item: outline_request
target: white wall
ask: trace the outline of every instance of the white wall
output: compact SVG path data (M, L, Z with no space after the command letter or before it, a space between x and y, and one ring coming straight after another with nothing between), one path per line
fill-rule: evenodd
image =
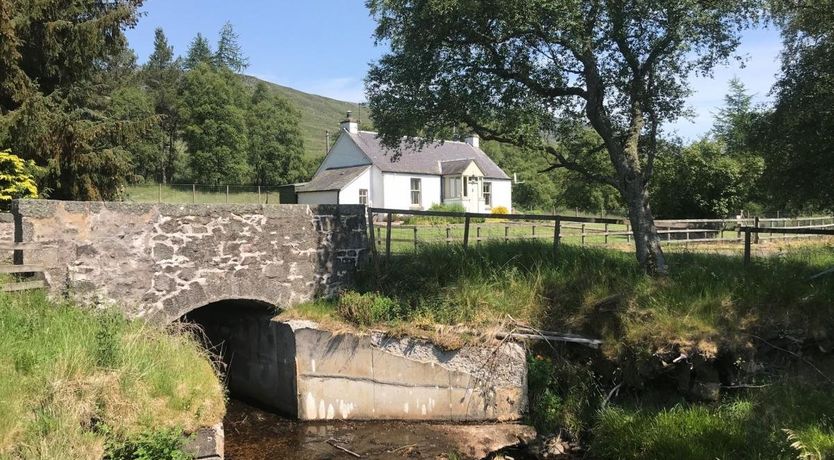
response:
M339 196L339 204L359 204L359 189L365 189L369 191L369 206L374 206L371 195L371 168L369 168L340 191Z
M373 207L385 207L384 201L384 195L383 174L377 166L372 166L370 171L371 175L371 202Z
M342 133L339 137L337 141L328 153L318 170L319 171L332 168L370 164L371 162L351 139L347 133Z
M429 175L411 175L405 174L383 173L382 176L384 191L384 195L383 204L385 208L406 210L414 208L411 204L411 188L410 179L415 178L421 179L421 209L427 210L434 204L441 202L441 177Z
M297 195L299 204L337 204L338 195L336 191L318 191L316 192L299 192Z
M500 206L506 207L508 211L512 212L512 184L511 180L506 180L486 179L484 180L492 183L492 203L491 207L494 208Z

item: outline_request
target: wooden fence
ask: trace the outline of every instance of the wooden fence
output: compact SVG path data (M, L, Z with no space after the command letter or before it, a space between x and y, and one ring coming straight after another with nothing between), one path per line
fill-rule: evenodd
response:
M834 228L804 228L800 227L788 228L772 228L754 226L750 227L743 227L739 230L744 233L744 265L750 264L751 259L752 245L757 244L761 233L765 233L797 236L834 236Z
M6 274L15 276L16 280L11 282L1 283L0 290L7 292L11 292L42 288L46 287L46 283L43 275L45 268L37 265L17 264L8 264L4 263L0 265L0 274ZM22 254L22 251L37 250L47 249L52 247L36 243L4 242L0 242L0 251L11 251ZM19 277L27 277L23 281Z
M399 210L380 208L368 208L371 225L371 239L375 251L389 253L416 249L421 244L444 244L462 243L466 246L487 241L533 240L552 239L556 248L563 239L579 245L611 246L632 244L632 233L629 221L624 219L525 214L499 215L475 213L460 213L433 211ZM741 228L753 226L760 229L759 239L813 238L814 234L795 234L776 231L785 228L834 229L834 217L826 217L710 219L657 220L656 225L663 244L740 243L745 239ZM461 223L411 224L395 222L395 216L415 216L448 218L462 221ZM375 220L381 221L382 225L374 225Z

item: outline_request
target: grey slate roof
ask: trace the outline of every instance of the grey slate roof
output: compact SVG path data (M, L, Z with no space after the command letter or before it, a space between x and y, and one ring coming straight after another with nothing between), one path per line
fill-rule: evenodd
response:
M464 160L459 160L441 161L440 166L442 175L460 174L475 160L469 159L462 159Z
M403 145L401 149L402 154L397 161L392 162L391 159L395 152L385 148L377 137L376 133L361 131L357 133L342 133L349 135L352 139L380 170L387 172L411 173L437 175L448 174L441 169L441 162L465 160L474 160L486 178L499 179L511 179L508 175L499 167L482 151L464 142L446 141L442 144L438 142L424 146L422 150L415 150Z
M340 168L333 168L322 171L318 174L309 182L300 186L295 190L298 192L331 191L340 190L351 183L355 179L372 166L369 165L356 166Z

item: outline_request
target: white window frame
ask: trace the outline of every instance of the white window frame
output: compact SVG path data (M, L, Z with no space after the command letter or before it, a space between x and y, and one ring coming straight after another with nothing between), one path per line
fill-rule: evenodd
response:
M410 197L412 206L420 206L421 204L422 195L421 178L410 178Z
M461 192L461 178L457 176L451 176L446 178L447 184L445 192L445 198L454 199L460 198Z
M490 207L492 206L492 182L484 181L482 185L482 193L484 201L485 206Z
M366 205L368 205L368 189L359 189L358 194L359 192L359 204Z

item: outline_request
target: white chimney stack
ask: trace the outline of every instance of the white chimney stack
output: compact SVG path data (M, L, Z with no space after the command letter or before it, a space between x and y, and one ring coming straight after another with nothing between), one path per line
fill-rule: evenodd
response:
M470 145L477 149L479 148L479 136L476 134L470 134L465 138L465 142Z
M359 127L357 120L353 119L351 111L347 111L345 120L341 122L340 126L342 130L346 131L349 133L355 134L359 131L358 127Z

